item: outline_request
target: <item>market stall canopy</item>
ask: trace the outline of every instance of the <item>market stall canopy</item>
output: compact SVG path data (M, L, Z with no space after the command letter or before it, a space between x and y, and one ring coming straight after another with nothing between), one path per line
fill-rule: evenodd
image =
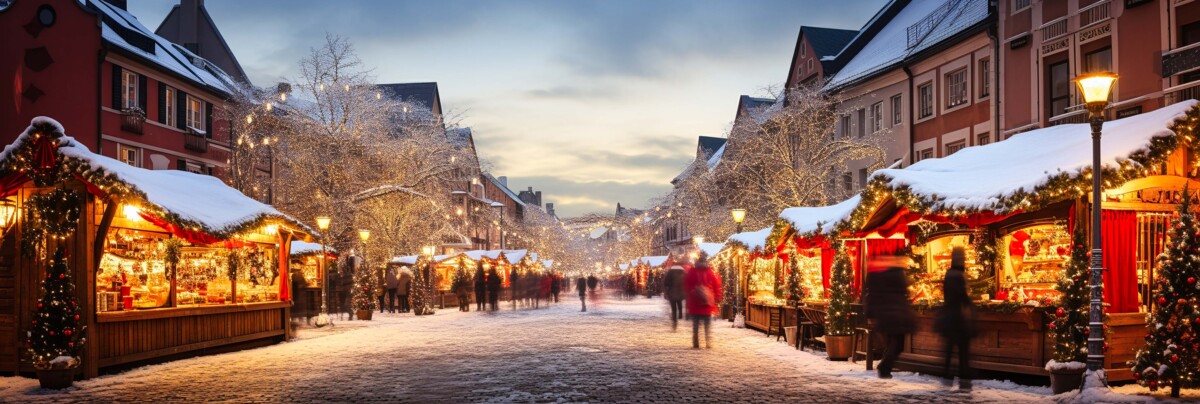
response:
M857 195L833 205L816 207L796 207L784 209L779 216L781 221L791 227L794 233L802 237L810 237L820 234L828 235L833 233L838 224L849 219L851 214L861 201L861 196Z
M620 271L627 271L630 267L630 265L628 264L619 264L618 267Z
M22 134L0 154L0 174L3 196L12 195L29 179L37 180L57 173L72 176L85 182L92 194L111 197L115 202L137 207L138 215L192 242L211 243L228 240L236 235L261 228L269 224L276 224L302 236L317 234L305 224L228 186L216 177L177 170L151 170L132 166L120 161L91 152L87 147L66 135L61 125L50 117L36 117Z
M767 241L773 229L771 226L757 231L738 233L731 235L726 242L727 247L739 246L751 251L760 251L765 249Z
M1072 188L1088 176L1092 163L1092 139L1089 124L1064 124L1017 134L1001 142L966 148L946 157L923 160L903 169L883 169L873 173L867 192L889 192L907 208L926 213L961 215L977 212L1005 214L1020 210L1035 204L1042 205L1075 196L1064 192L1057 199L1054 192L1039 198L1042 191L1053 191L1055 186L1070 184ZM1101 160L1105 168L1105 176L1110 177L1109 171L1141 173L1149 169L1147 165L1165 157L1176 149L1175 128L1190 129L1195 123L1197 100L1188 100L1138 115L1104 123L1101 147ZM872 209L883 200L870 200L865 193L862 209Z
M504 253L500 250L473 250L469 251L466 251L462 253L469 257L471 259L475 261L484 260L484 259L491 260L498 260Z
M410 255L408 256L403 256L393 257L388 263L390 264L407 265L411 266L416 264L420 257L416 255Z
M726 243L717 243L708 242L704 243L699 243L698 249L706 254L707 256L712 257L718 254L724 247Z
M647 256L641 258L641 262L650 267L661 267L669 260L670 256Z
M527 250L503 250L503 255L508 263L511 265L515 265L525 258L528 253Z
M290 245L290 253L293 257L310 255L323 253L321 252L324 251L326 254L336 256L337 254L336 250L331 247L326 246L323 250L321 245L323 244L303 241L292 241Z
M542 260L543 267L547 270L552 270L555 262L554 260L550 260L546 259L548 260Z

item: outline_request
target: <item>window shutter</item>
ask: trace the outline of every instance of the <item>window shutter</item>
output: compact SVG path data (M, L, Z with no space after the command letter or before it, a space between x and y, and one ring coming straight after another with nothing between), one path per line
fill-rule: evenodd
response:
M212 118L213 112L211 103L203 102L205 109L204 113L206 137L211 139L213 136Z
M158 92L158 109L157 107L158 115L158 119L160 123L167 123L166 108L166 86L163 82L158 82L157 86Z
M176 96L176 127L181 130L185 130L187 122L186 116L187 110L187 94L181 91L177 91Z
M112 67L112 108L119 110L123 109L121 104L122 98L122 71L120 66L114 64Z
M147 80L146 76L142 75L138 75L138 96L139 106L142 110L143 113L148 113L147 108Z

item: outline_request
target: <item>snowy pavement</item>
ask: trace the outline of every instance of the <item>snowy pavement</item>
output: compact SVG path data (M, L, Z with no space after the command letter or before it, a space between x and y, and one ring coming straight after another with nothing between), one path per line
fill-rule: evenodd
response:
M786 402L1045 402L1070 400L1074 395L1050 396L1048 388L1019 386L1010 382L977 381L974 392L945 391L934 377L898 372L893 380L878 380L860 364L827 361L822 354L804 353L755 331L729 328L729 322L714 322L714 350L691 350L689 328L671 332L662 300L641 298L630 301L608 300L590 303L588 313L578 312L578 301L567 300L550 308L513 310L509 304L499 313L461 313L449 308L429 317L386 314L371 322L338 322L335 327L301 331L301 339L258 349L176 361L82 381L63 393L38 389L36 380L17 377L0 378L0 400L11 402L177 401L208 402L318 402L371 401L406 402L584 402ZM1115 398L1143 399L1147 398L1111 395Z

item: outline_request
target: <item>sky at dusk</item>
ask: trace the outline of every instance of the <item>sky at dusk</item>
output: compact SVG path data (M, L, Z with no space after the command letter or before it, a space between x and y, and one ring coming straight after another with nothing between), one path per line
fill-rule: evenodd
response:
M563 218L590 212L612 212L617 202L638 208L671 189L669 181L694 158L697 135L725 137L741 93L764 97L766 88L784 82L798 31L804 25L858 30L885 0L795 1L655 1L633 0L558 1L389 1L207 0L205 6L255 85L266 86L298 77L297 62L329 32L350 40L379 83L437 81L446 115L473 129L479 154L495 176L508 176L510 189L521 190L531 186L544 192L544 202L553 202ZM129 10L153 30L177 1L129 0Z

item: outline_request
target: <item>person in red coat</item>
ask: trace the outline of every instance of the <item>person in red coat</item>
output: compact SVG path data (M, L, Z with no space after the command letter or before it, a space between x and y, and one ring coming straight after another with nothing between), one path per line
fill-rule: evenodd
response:
M693 349L699 349L699 327L703 323L705 335L706 347L711 349L711 315L718 313L718 297L722 295L722 287L720 277L712 270L707 261L707 255L701 252L694 267L688 270L684 279L684 289L686 293L686 309L693 322Z

